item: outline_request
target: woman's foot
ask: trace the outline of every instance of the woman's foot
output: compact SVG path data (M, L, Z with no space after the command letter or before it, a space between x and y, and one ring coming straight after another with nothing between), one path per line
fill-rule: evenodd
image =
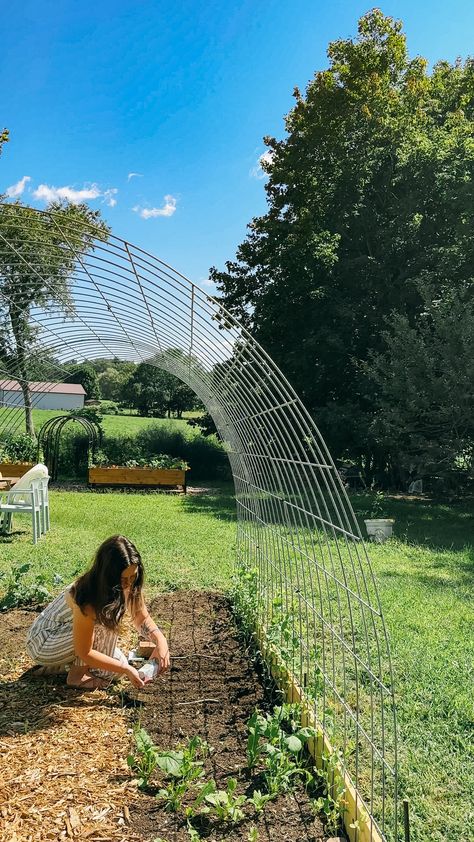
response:
M87 672L84 668L78 667L72 667L69 671L66 682L68 686L78 689L86 690L103 689L107 687L109 683L105 680L96 677Z

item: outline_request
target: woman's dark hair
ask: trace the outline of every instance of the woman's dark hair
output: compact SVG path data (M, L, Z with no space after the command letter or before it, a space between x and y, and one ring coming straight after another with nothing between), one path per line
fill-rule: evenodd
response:
M110 629L116 629L126 609L126 603L124 594L121 584L121 576L124 570L131 565L137 565L137 574L131 586L128 601L132 608L140 596L144 577L143 564L139 553L134 544L122 535L115 535L104 541L98 549L91 569L77 579L71 590L74 601L83 610L89 604L95 611L97 622Z

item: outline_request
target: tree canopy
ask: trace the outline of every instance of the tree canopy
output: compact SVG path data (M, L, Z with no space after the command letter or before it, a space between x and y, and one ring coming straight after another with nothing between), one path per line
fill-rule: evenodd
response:
M86 394L85 400L98 399L101 397L101 393L98 375L92 366L87 363L69 365L69 373L64 378L64 382L78 384L82 385Z
M71 284L76 262L76 253L91 250L95 238L106 239L109 229L100 217L100 213L83 204L52 203L47 209L48 213L39 213L31 208L21 206L19 202L0 204L0 330L4 354L9 366L8 374L19 381L23 392L27 433L34 436L34 429L31 411L31 400L28 383L33 379L31 362L34 358L33 349L37 331L31 319L31 310L34 305L45 310L58 308L65 314L73 314L73 303L71 295Z
M387 466L387 437L381 447L380 428L372 423L379 395L388 396L379 379L368 376L366 362L386 350L387 328L397 315L414 332L426 317L428 302L443 300L450 291L461 289L466 300L473 296L474 133L474 60L438 63L429 74L426 59L409 57L401 23L374 9L359 20L357 39L332 42L328 49L329 68L317 72L303 95L295 89L295 105L286 118L286 138L265 138L270 154L263 165L267 172L268 212L250 222L248 235L224 270L210 269L225 307L245 323L283 370L314 415L336 457L351 456L382 472Z
M125 388L125 398L130 406L137 408L140 414L160 416L169 415L173 412L180 418L184 410L192 409L196 402L196 395L188 386L173 375L155 365L147 363L141 363L137 367Z

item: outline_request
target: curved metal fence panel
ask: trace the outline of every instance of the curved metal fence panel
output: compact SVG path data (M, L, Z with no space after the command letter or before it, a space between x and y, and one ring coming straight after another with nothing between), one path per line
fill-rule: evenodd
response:
M102 357L148 363L174 374L193 389L211 414L227 451L234 478L238 519L237 602L248 622L256 626L266 646L294 687L298 688L315 724L322 729L321 752L342 773L347 789L353 788L358 819L350 832L351 838L397 840L396 728L389 646L372 568L346 491L317 427L287 380L259 345L215 299L166 264L136 246L114 236L98 238L88 230L87 247L77 248L77 227L54 214L3 204L0 231L0 312L10 330L13 320L28 318L29 334L19 365L18 351L5 346L0 363L0 401L7 381L17 381L18 402L0 407L0 436L23 429L24 370L33 381L36 361L42 361L43 385L29 395L34 408L51 385L66 378L69 362ZM32 213L50 226L57 236L43 239L39 224L37 238L21 236L29 227ZM68 295L58 303L57 266L67 265L61 282ZM20 292L23 277L37 290L32 302Z

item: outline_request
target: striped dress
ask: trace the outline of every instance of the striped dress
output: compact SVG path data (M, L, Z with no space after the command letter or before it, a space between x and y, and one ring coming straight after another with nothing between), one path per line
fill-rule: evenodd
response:
M66 598L71 586L69 586L52 601L41 613L34 622L27 635L26 646L28 653L34 662L46 666L86 665L83 661L75 655L73 640L73 612ZM97 623L94 628L93 649L103 654L116 659L124 666L127 662L125 656L117 646L118 633ZM100 677L111 678L112 674L108 671L94 669L89 671Z

